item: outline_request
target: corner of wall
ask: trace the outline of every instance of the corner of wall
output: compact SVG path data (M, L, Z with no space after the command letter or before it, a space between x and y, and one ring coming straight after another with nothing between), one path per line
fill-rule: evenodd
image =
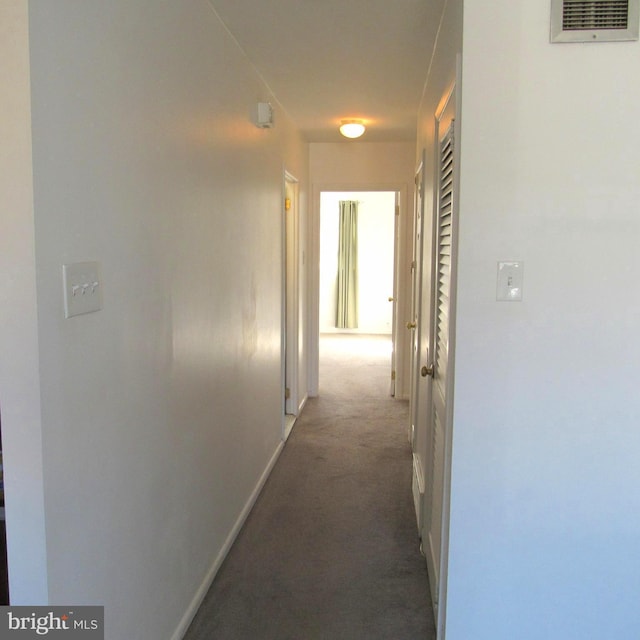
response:
M0 298L3 304L0 320L0 406L2 413L3 457L10 592L11 604L46 604L48 600L42 455L34 233L31 137L28 0L6 0L0 4L0 78L5 94L0 104L0 191L5 207L3 214L3 232L0 238Z

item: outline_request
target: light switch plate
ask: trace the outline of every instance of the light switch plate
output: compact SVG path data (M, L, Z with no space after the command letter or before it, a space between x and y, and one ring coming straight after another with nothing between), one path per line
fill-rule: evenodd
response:
M102 308L102 285L100 271L100 266L98 262L79 262L81 263L67 264L63 265L64 305L66 318L98 311Z
M512 262L498 262L497 285L497 292L496 297L497 301L521 301L523 296L523 274L524 266L522 261L514 261Z

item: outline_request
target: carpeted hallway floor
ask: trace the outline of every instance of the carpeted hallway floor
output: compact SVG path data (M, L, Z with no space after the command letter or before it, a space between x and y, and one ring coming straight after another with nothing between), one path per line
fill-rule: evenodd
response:
M425 561L421 555L411 496L411 456L407 436L408 404L389 397L390 343L387 339L335 335L321 338L320 397L308 401L263 491L216 578L184 640L378 640L427 640L435 638Z

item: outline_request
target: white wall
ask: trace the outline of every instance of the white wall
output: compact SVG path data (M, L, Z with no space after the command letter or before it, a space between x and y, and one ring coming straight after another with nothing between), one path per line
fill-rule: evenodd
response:
M36 1L30 3L34 213L30 212L28 156L21 156L18 216L9 219L9 232L18 237L20 302L26 312L19 327L3 316L3 358L25 347L28 360L18 378L2 389L3 430L9 443L7 495L11 566L16 566L21 536L34 538L34 576L12 575L12 590L25 603L47 599L52 603L104 604L109 640L168 638L179 631L206 587L252 495L281 445L282 395L281 364L282 203L284 165L301 180L301 202L306 202L307 148L281 110L274 130L258 130L249 121L250 108L257 100L273 100L205 0L184 3ZM102 266L104 307L101 312L64 320L60 266L80 260L98 260ZM26 415L36 445L41 413L47 568L39 565L42 528L28 529L41 513L39 447L34 446L29 463L11 461L11 454L25 451L16 435L23 427L18 411L36 396ZM28 146L28 120L23 117L15 144L23 153ZM27 78L24 51L17 51L23 74L18 78L23 108ZM39 353L35 336L34 267L37 280ZM24 384L34 378L39 354L40 378L27 390ZM29 232L35 221L35 263ZM30 504L15 506L19 490ZM21 38L25 38L25 16L21 13Z
M634 638L640 633L640 556L637 549L640 532L640 393L640 347L636 320L640 316L638 239L640 235L640 127L640 86L634 80L640 67L640 43L550 45L548 1L497 0L488 12L486 2L466 0L464 23L460 245L447 640ZM515 259L524 261L524 300L520 303L496 303L496 262Z
M311 396L318 393L317 369L318 365L319 303L320 194L323 190L344 191L399 191L401 196L399 230L401 240L399 253L400 277L399 297L397 301L398 315L404 326L410 315L410 299L409 290L411 255L411 223L413 212L413 188L415 165L415 146L414 142L372 143L350 141L341 143L310 143L310 178L312 185L312 200L311 205L309 290L312 297L310 301L309 352L311 376L310 387ZM401 331L396 346L396 397L408 398L409 389L409 340L408 331Z
M321 196L320 223L320 332L345 331L336 327L338 238L339 240L339 201L344 200L358 200L358 291L359 313L358 327L349 332L376 334L392 334L393 307L388 298L393 295L395 203L396 194L392 192L323 192Z
M9 566L12 603L47 603L46 548L43 505L42 449L35 262L29 79L28 4L26 0L7 0L0 3L0 86L4 87L0 105L0 274L0 409L3 431L3 460L8 543L11 562Z

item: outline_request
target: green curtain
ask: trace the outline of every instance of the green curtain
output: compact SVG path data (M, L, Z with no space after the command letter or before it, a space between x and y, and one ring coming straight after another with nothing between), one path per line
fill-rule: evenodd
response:
M358 324L358 201L339 201L339 239L338 262L336 328L357 328Z

